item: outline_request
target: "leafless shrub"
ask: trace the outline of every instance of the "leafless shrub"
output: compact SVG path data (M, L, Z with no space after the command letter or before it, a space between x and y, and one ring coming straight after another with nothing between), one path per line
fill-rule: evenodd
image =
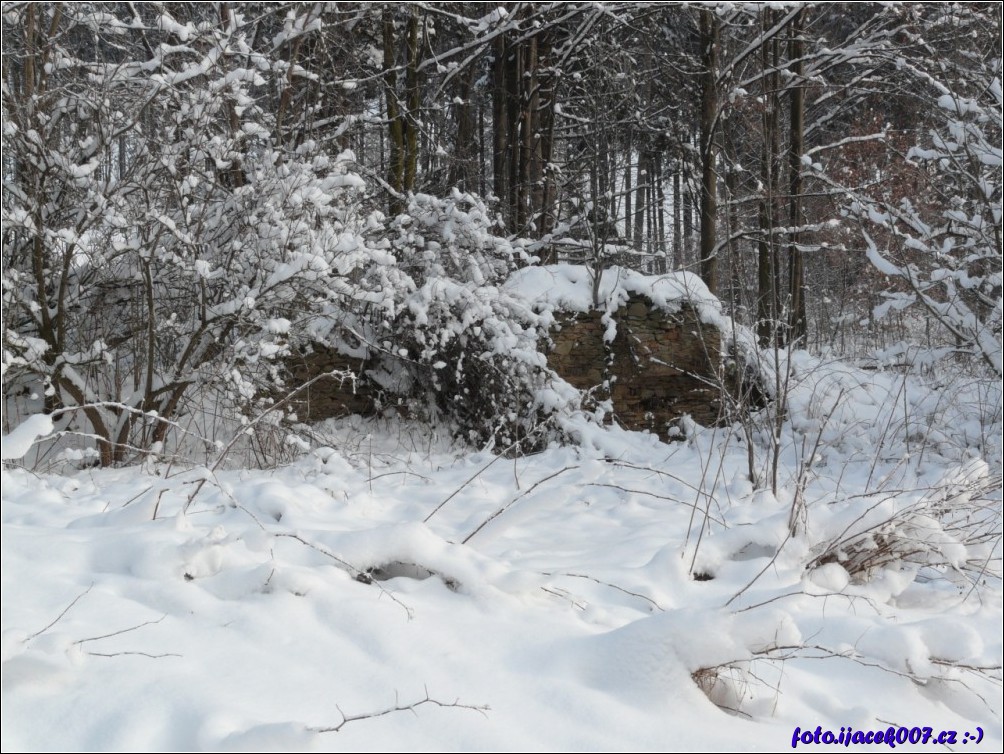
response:
M986 575L1001 576L1001 510L999 500L1002 483L1000 475L989 473L987 465L980 461L973 461L954 474L947 476L937 484L923 491L885 491L862 496L875 499L836 536L823 543L807 567L811 569L829 563L838 563L847 570L852 580L858 583L868 582L882 569L910 567L917 569L926 567L963 577L975 588Z

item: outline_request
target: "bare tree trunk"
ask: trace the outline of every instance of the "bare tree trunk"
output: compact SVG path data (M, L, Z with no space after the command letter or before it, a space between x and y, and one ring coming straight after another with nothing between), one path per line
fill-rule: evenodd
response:
M419 21L417 11L413 6L407 28L407 65L406 72L407 112L405 118L405 144L406 152L403 173L403 191L409 192L414 190L416 180L419 152L419 116L421 100L418 69L419 61Z
M537 87L537 68L538 62L536 37L532 37L524 43L521 50L522 56L521 94L520 169L520 187L518 203L517 227L521 233L528 234L528 225L534 215L534 197L540 169L537 151L537 141L539 98Z
M395 51L394 28L392 12L385 8L382 15L383 47L383 68L388 128L389 158L387 168L387 182L392 191L399 195L403 193L404 185L405 138L403 118L399 104L397 90L397 77L395 63ZM399 197L392 194L389 199L389 213L393 215L400 214L405 209Z
M728 286L729 303L734 312L741 305L745 305L746 301L745 296L747 278L746 273L746 260L739 247L736 235L739 224L736 217L739 172L735 170L728 170L724 176L725 188L725 210L724 225L726 236L726 247L728 254L728 269L729 273ZM723 134L725 142L724 148L729 149L732 143L727 132Z
M487 148L485 136L485 109L483 103L478 106L478 142L479 146L477 168L477 173L479 180L478 187L479 195L483 197L487 196L487 186L486 177L490 166L487 159Z
M719 24L716 11L705 9L700 11L700 23L702 66L702 95L700 131L702 168L700 274L702 279L714 295L718 289L718 264L716 244L717 200L717 188L715 134L717 123L718 102L717 91L717 50L719 31Z
M508 152L510 130L508 117L509 111L507 99L509 88L507 80L508 69L506 64L507 46L504 34L498 36L493 42L493 77L492 100L493 132L493 186L494 192L500 203L500 209L504 218L508 218L509 178Z
M692 251L694 244L694 199L691 181L687 179L682 186L683 198L682 204L683 220L683 254L685 262L684 267L692 263Z
M644 233L646 186L649 179L648 170L649 160L646 152L642 148L639 152L638 165L638 172L635 191L634 230L633 229L634 248L639 251L643 251Z
M632 177L633 143L633 132L629 129L627 133L625 150L626 154L625 176L624 183L625 211L624 215L625 219L625 240L628 245L632 245L633 232L632 213L632 191L633 181Z
M800 343L804 348L807 335L807 320L803 255L799 245L798 227L801 223L801 199L802 191L801 158L804 151L804 111L805 89L800 79L804 70L802 59L804 47L801 35L805 10L803 9L795 18L790 31L789 56L792 61L792 71L795 81L790 93L790 137L789 160L790 181L789 224L792 229L788 251L789 261L789 287L790 305L789 320L790 340L791 344Z
M650 164L649 201L649 253L656 257L660 254L659 217L661 211L658 202L658 186L660 178L661 164L661 153L657 150L652 153ZM656 269L660 263L656 258Z
M674 172L673 183L673 237L674 265L676 269L682 269L684 266L683 251L682 228L682 212L681 177L679 165L677 165Z
M448 177L449 184L465 192L474 192L478 190L476 179L477 173L479 144L483 145L483 131L478 134L479 138L475 139L475 116L471 102L472 88L477 69L471 65L460 80L459 102L454 105L456 132L454 144L454 158L450 166Z
M610 157L609 136L602 131L597 141L597 151L595 161L597 168L597 179L595 189L593 193L593 208L594 226L596 230L596 237L600 242L600 246L605 246L610 234L608 230L610 211L609 206L610 174Z
M507 123L509 130L505 159L508 173L507 221L512 232L519 228L520 213L518 209L521 195L519 154L521 145L520 134L521 121L522 65L521 49L518 44L508 46L505 59L506 71L506 95Z
M655 198L657 229L657 251L659 255L661 273L666 273L669 268L668 251L666 242L665 223L665 206L666 202L663 175L663 160L661 152L657 158L656 182L655 187Z
M556 218L553 205L555 200L556 190L551 166L554 140L556 92L554 74L551 68L552 40L549 32L543 32L538 43L538 78L539 82L538 129L540 199L536 209L541 219L537 221L540 238L552 232Z
M764 108L762 120L761 179L763 194L760 201L759 216L757 326L758 338L763 345L784 343L781 317L779 251L775 231L777 224L777 191L779 187L779 100L778 93L780 85L778 44L776 38L762 46L761 55ZM767 29L773 24L774 12L768 8L763 10L762 28Z

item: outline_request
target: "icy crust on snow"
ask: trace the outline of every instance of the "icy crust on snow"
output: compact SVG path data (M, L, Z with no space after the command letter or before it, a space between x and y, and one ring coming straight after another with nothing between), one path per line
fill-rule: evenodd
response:
M596 271L586 266L563 263L525 268L511 275L505 286L507 290L541 313L602 311L613 314L633 296L645 296L655 307L674 315L686 304L695 308L702 322L723 328L726 323L719 300L713 295L696 274L682 271L659 275L648 275L615 265L602 271L597 292L598 305L594 305L594 286Z

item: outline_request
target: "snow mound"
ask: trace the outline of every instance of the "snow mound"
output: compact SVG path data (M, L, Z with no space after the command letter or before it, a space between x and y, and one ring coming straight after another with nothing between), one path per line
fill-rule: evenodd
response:
M4 435L0 441L0 460L15 460L23 458L37 439L50 434L54 429L51 417L43 414L37 414L29 417L20 424L8 435Z

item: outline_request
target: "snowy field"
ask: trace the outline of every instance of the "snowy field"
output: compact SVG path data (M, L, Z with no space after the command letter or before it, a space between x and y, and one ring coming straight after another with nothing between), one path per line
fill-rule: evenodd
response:
M897 375L830 366L799 357L781 439L777 495L750 482L745 434L737 429L700 429L687 441L664 445L653 436L582 423L577 444L514 460L460 447L401 422L349 420L327 425L328 443L273 471L198 469L163 463L134 468L51 473L8 466L3 473L3 750L788 750L796 731L870 734L900 726L921 743L894 748L992 751L1001 749L1000 426L979 422L979 414L1000 415L1000 388L973 383L939 391ZM769 471L769 442L754 448L755 467Z

